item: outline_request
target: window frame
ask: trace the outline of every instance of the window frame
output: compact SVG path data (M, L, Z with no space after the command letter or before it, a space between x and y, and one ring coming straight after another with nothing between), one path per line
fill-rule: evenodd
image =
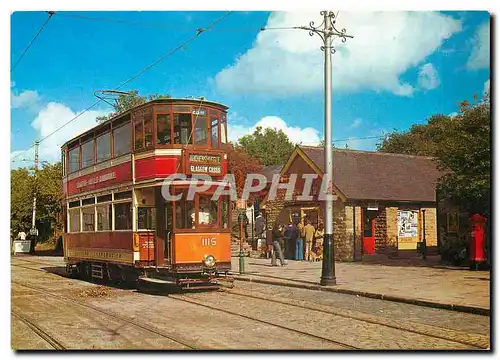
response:
M96 165L109 160L113 158L112 139L112 130L111 130L101 133L95 137L95 144L94 148L95 152L95 163ZM109 155L106 159L100 160L99 161L98 154L99 150L98 143L98 139L109 134Z

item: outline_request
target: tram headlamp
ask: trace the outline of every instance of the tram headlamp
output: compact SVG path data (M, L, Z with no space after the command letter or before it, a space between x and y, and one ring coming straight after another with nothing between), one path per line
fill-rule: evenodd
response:
M215 266L216 262L215 257L211 255L207 255L203 260L204 265L208 267L212 267Z

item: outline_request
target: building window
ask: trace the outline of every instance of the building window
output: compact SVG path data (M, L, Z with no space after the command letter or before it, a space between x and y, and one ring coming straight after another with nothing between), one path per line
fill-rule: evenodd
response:
M191 142L192 123L191 122L191 114L174 114L174 123L173 121L174 129L174 144L187 144Z
M80 209L78 208L74 208L69 210L70 230L71 234L72 233L80 232Z
M153 126L152 115L150 114L146 116L144 120L144 136L145 148L148 148L153 146Z
M170 145L171 143L171 119L170 114L158 114L157 117L157 144L164 145Z
M212 118L211 121L211 147L215 149L219 148L219 125L218 127L219 122L218 119L214 118Z
M97 213L97 230L100 231L108 231L112 230L112 206L111 204L108 204L104 205L99 205L96 207Z
M111 153L110 132L103 134L96 138L97 154L97 163L107 160L111 157Z
M194 144L197 145L205 145L205 147L208 143L207 124L208 119L205 117L197 116L199 117L195 117L194 139Z
M137 229L140 230L155 230L156 228L156 209L153 207L138 207L137 218Z
M69 165L68 165L70 174L71 173L77 171L79 168L79 157L80 147L78 146L73 149L69 151Z
M82 168L85 168L94 164L94 141L92 140L85 143L81 145L82 153Z
M199 201L198 206L199 204L198 217L198 224L207 226L208 225L213 226L217 225L218 204L218 200L211 200L211 195L199 195Z
M84 232L91 232L95 231L95 207L93 206L89 206L91 207L87 207L81 208L82 212L82 219L83 223L82 230Z
M115 230L132 230L132 206L130 201L126 203L120 203L114 204L115 210Z
M127 124L114 129L113 132L113 148L114 158L131 152L131 147L132 141L131 136L130 123Z
M134 145L135 150L139 150L143 148L144 146L143 142L144 138L143 129L143 125L142 121L139 121L135 123L135 132L134 130L135 138L135 147Z

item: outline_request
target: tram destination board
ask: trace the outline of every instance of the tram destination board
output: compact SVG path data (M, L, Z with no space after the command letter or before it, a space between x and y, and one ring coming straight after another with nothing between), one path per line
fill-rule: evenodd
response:
M188 174L205 174L213 176L218 176L222 175L222 159L223 155L220 153L211 153L191 151L186 151L185 156L185 172Z

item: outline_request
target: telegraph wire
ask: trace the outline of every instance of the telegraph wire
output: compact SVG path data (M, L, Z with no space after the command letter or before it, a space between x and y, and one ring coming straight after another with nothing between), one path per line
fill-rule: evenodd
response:
M34 42L40 34L47 24L54 14L53 10L48 12L49 15L45 22L42 25L34 37L30 42L21 55L18 59L13 66L10 71L12 72L14 70L25 55Z
M157 23L152 23L132 21L99 17L85 16L81 15L61 13L59 12L54 14L61 17L65 17L82 19L87 20L104 22L117 23L127 25L147 27L156 28L176 30L191 31L195 30L197 31L201 30L205 31L209 30L201 28L195 29L193 27L175 26L164 25ZM253 31L257 30L261 31L270 30L281 30L300 29L299 25L292 27L230 27L226 28L210 29L211 31L223 32L224 31Z
M197 33L184 42L173 49L169 51L163 55L151 64L144 68L127 80L119 85L113 90L117 90L121 88L143 74L150 69L158 64L166 58L172 55L187 45L195 40L198 36L204 32L209 30L232 13L233 12L229 11L222 16L211 23L204 29L201 28L197 30ZM91 105L64 124L57 128L52 132L40 139L39 142L41 142L45 140L87 112L98 104L103 100L99 99ZM32 149L36 145L32 145L32 146L21 153L20 153L11 159L14 160L19 156Z

